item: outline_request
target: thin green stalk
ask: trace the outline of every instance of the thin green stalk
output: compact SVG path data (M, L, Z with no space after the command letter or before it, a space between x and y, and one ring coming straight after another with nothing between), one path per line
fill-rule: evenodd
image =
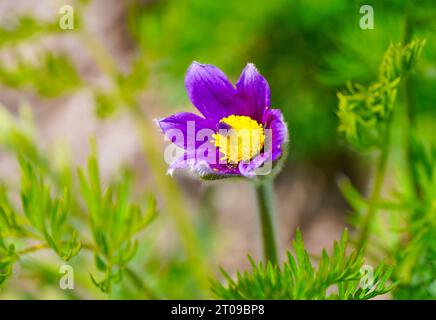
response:
M416 119L413 106L411 76L410 72L407 72L404 77L404 97L405 95L404 104L405 110L403 126L404 140L404 149L407 169L411 185L413 188L416 196L420 198L420 190L418 181L412 166L414 155L414 151L412 147L412 133L416 126ZM412 37L413 33L413 22L406 15L405 22L403 40L404 44L410 41Z
M374 183L367 211L363 221L360 236L357 243L357 247L361 250L365 250L367 242L374 218L377 212L378 206L379 201L380 203L380 195L383 185L386 172L387 163L389 152L389 135L390 134L386 133L387 138L378 160L376 170ZM389 126L386 128L388 133Z
M147 298L151 300L159 300L160 298L158 294L156 293L149 287L146 284L141 278L134 270L129 267L126 266L124 269L126 273L136 287L143 292L146 297Z
M23 249L16 252L16 255L19 256L32 253L37 251L50 248L47 243L38 243Z
M273 200L273 185L272 180L267 180L255 184L256 197L258 208L260 220L262 234L263 244L263 250L265 262L270 262L273 264L278 264L278 255L277 242L274 219Z
M419 197L421 193L418 180L414 171L413 166L414 151L412 146L413 142L413 138L412 133L416 126L415 123L415 118L413 110L411 95L411 90L410 75L406 75L404 86L405 98L405 112L403 125L403 129L404 137L403 136L405 157L408 174L410 181L410 183L414 191L416 196Z

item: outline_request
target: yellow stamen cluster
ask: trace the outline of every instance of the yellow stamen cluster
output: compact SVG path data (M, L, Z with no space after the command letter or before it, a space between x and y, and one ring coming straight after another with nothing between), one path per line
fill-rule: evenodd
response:
M231 164L237 164L241 161L248 161L261 152L264 145L265 136L264 134L264 130L261 124L247 116L243 116L231 115L220 120L220 123L224 123L230 127L227 129L219 129L217 133L211 136L215 139L212 141L224 156L221 160L225 160Z

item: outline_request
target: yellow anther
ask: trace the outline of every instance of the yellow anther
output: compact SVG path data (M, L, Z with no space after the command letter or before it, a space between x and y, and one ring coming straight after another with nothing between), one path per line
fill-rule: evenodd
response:
M248 161L261 152L264 145L265 136L263 126L248 116L243 116L231 115L220 120L220 122L225 124L230 128L226 129L221 129L215 134L211 136L215 139L211 141L219 148L220 152L224 155L222 159L231 164L236 164L242 161Z

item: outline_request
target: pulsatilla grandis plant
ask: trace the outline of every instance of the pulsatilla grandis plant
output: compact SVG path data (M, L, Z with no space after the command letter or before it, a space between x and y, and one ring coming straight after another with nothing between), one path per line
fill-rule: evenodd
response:
M9 59L0 63L0 85L48 98L57 97L84 89L92 95L97 117L108 118L125 111L140 136L144 156L163 204L162 208L180 241L170 244L176 248L170 254L147 250L159 229L147 229L141 237L140 232L146 228L157 212L153 197L142 199L133 192L132 175L124 171L119 179L107 181L100 176L96 152L92 152L87 166L74 173L68 160L61 161L38 146L27 109L22 107L19 121L0 105L0 146L16 158L21 176L17 186L6 179L0 182L0 296L4 294L6 286L30 275L39 284L57 284L59 276L58 264L65 260L76 268L75 281L79 290L57 291L62 297L79 298L99 290L112 297L133 298L184 298L259 299L369 299L388 292L395 298L435 298L436 252L435 248L436 148L419 132L414 107L413 81L424 41L418 40L390 46L382 60L378 77L370 85L350 84L339 94L339 131L354 150L374 158L375 168L370 194L361 193L345 178L339 184L353 211L351 233L345 230L340 241L334 244L332 252L325 250L318 256L313 256L306 250L301 233L297 230L291 251L282 256L277 252L272 183L286 158L288 131L280 110L270 102L270 89L267 81L252 64L247 64L235 86L215 66L193 63L186 76L187 94L200 113L181 113L157 121L158 126L177 147L168 162L170 173L180 168L189 168L203 179L239 178L254 184L260 217L264 256L261 262L250 259L252 269L231 275L222 269L224 281L213 280L210 293L210 268L194 222L178 186L165 172L167 168L159 156L160 141L151 138L156 130L149 118L140 98L147 84L150 54L143 52L142 43L149 50L149 34L143 37L143 23L130 25L135 39L141 42L128 70L122 69L82 22L75 36L88 50L91 59L111 85L100 86L78 73L72 60L65 54L41 51L36 65L21 58L18 50L11 55L17 57L17 66L9 68ZM57 21L43 23L28 16L19 20L15 28L0 29L0 49L47 33L60 34ZM403 153L395 168L398 172L398 182L390 193L381 193L393 144L400 142ZM81 21L87 1L76 1L77 22ZM306 56L308 46L296 49L298 58ZM162 24L161 19L150 19L147 15L144 24ZM142 10L129 10L131 14L143 16ZM276 62L281 71L286 56ZM314 93L300 88L301 94L309 96ZM304 22L304 34L313 34ZM177 60L177 52L165 52L170 56ZM302 66L312 65L310 55ZM407 28L417 27L418 23L407 23ZM210 42L201 40L198 44L209 46ZM235 17L228 17L233 29ZM324 40L314 48L327 46ZM41 250L52 252L51 256L43 255ZM195 34L187 27L189 38ZM159 228L159 222L150 226Z
M155 121L169 139L183 149L183 154L171 163L169 169L170 173L176 168L190 168L204 180L237 177L245 177L253 180L256 186L257 196L262 222L264 241L264 253L267 260L276 263L278 258L273 219L271 199L271 179L280 167L280 162L284 160L288 141L287 126L279 109L271 109L270 98L270 89L267 81L251 63L247 64L235 86L229 81L224 73L215 66L193 62L187 71L185 84L190 100L202 114L202 116L191 113L180 113Z
M391 288L388 282L392 270L381 265L372 276L370 286L360 286L364 264L363 251L346 252L348 233L344 232L341 244L335 243L332 258L324 249L318 268L313 267L299 231L294 242L295 256L288 252L286 261L283 266L279 266L279 254L277 249L274 223L272 181L280 169L281 163L285 157L288 141L288 132L280 110L270 108L270 89L266 80L251 63L246 66L234 87L223 72L213 66L194 62L188 70L185 83L189 98L201 113L203 117L190 113L181 113L155 121L168 138L182 149L183 154L170 163L169 172L173 173L174 169L189 168L205 180L238 177L242 177L253 182L255 186L263 239L264 261L258 264L251 259L252 272L238 273L235 280L222 269L222 273L228 282L226 286L217 281L213 282L212 291L215 297L227 299L367 299L388 292ZM271 170L258 170L269 161Z

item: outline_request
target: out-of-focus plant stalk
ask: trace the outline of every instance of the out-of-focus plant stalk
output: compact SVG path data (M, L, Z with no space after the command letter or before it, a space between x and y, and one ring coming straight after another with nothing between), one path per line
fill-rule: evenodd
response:
M414 153L412 146L413 141L413 136L412 134L416 126L416 119L413 106L412 95L411 75L410 72L406 72L404 79L404 97L405 95L404 104L405 108L403 126L402 126L404 134L404 148L406 163L408 173L411 185L414 190L416 196L419 198L420 196L419 184L416 176L412 166L413 161ZM407 15L404 23L404 27L403 44L408 43L411 39L413 35L413 29L414 23Z
M403 138L404 144L405 162L406 168L412 189L415 194L415 196L419 198L421 193L415 172L414 173L413 165L414 151L412 146L413 142L413 132L416 127L411 95L411 91L410 74L407 74L404 81L405 108L405 112L404 119L402 126L404 134Z
M190 265L200 287L206 295L209 291L209 275L207 271L207 262L203 254L197 236L194 225L190 218L183 198L175 181L169 177L166 173L167 168L161 158L162 153L157 142L156 129L149 120L144 118L145 116L140 108L139 104L129 105L130 116L134 122L141 141L145 158L157 183L158 191L164 196L166 209L173 219L175 228L180 237ZM97 39L84 28L81 32L86 45L90 46L90 53L103 72L112 77L117 74L116 65L111 57Z
M367 242L373 221L375 216L377 212L381 192L383 185L386 172L390 146L390 127L391 126L387 125L385 135L385 144L384 144L376 164L376 169L373 188L370 197L368 207L366 214L363 219L361 232L357 244L357 248L360 250L365 250Z
M274 214L273 197L273 179L267 179L263 181L259 181L254 183L255 187L256 197L261 227L263 243L263 251L265 262L270 262L273 264L278 264L278 256L277 241L276 228L274 220L275 216Z
M175 226L181 239L193 272L196 276L202 289L206 292L209 288L209 284L207 268L207 263L203 256L198 237L193 224L187 212L183 198L176 183L171 177L166 174L167 167L161 158L161 151L157 143L156 131L152 123L145 118L142 110L138 106L132 109L132 113L136 128L141 138L143 151L147 158L147 163L154 175L159 190L165 197L165 204L168 213L174 221Z

